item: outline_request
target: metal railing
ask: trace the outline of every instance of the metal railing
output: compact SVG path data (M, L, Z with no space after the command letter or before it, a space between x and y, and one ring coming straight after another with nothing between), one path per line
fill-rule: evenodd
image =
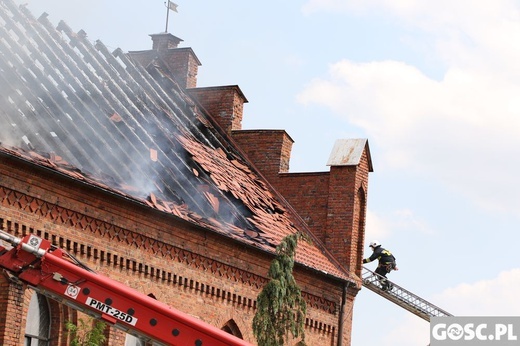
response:
M399 306L411 312L429 322L431 317L454 316L420 297L386 279L391 286L391 288L387 290L383 290L380 282L381 276L364 267L363 266L362 274L363 286L367 288Z

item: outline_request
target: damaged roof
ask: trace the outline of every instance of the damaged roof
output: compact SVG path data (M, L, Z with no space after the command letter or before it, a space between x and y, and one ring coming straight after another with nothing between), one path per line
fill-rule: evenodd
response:
M62 21L55 28L44 14L36 19L23 5L18 7L10 0L0 0L0 153L14 156L60 172L72 178L133 199L147 207L160 210L246 244L273 253L283 236L297 232L310 233L292 210L223 134L209 117L167 73L156 64L140 65L119 49L111 53L100 41L90 42L83 31L75 32ZM299 242L296 260L302 265L346 280L349 276L319 245Z

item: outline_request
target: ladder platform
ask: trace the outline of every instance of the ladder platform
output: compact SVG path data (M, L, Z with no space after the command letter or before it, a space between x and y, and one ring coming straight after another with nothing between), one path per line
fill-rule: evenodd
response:
M431 317L454 316L438 307L398 285L386 279L391 286L391 289L387 290L383 290L381 286L380 280L382 277L374 272L364 267L362 268L362 280L363 286L388 300L429 322Z

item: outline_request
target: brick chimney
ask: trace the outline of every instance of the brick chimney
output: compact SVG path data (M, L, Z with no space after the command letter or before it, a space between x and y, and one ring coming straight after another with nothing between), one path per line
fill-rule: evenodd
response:
M243 111L243 105L248 102L241 90L237 85L232 85L230 86L204 87L194 88L187 90L188 94L200 103L205 110L219 123L226 133L231 134L231 131L236 130L240 130L242 125Z
M177 48L180 42L184 41L183 40L169 33L160 33L156 34L151 34L152 42L153 42L152 49L158 51L162 51Z
M280 173L287 173L289 170L289 165L292 146L294 142L285 130L238 130L232 132L232 137L255 165L269 181L276 179Z
M201 64L191 48L178 48L179 43L183 40L169 33L150 34L152 41L152 50L138 51L132 51L128 53L132 59L136 60L146 67L151 63L157 60L163 63L164 67L179 84L182 88L192 88L196 87L197 81L198 68Z
M367 203L368 177L373 168L367 139L343 139L336 141L327 164L330 168L330 175L328 197L327 220L325 243L328 250L348 268L359 276L361 275Z

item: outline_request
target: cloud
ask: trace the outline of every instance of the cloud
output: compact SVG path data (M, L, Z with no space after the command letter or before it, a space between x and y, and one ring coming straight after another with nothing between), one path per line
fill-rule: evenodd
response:
M381 339L384 340L384 344L388 346L424 346L429 344L429 331L430 325L429 323L414 315L408 314L401 323L388 334Z
M439 301L446 310L458 316L518 316L520 313L520 301L518 298L518 288L520 285L520 268L517 268L499 273L497 277L487 280L483 280L473 283L464 283L452 288L447 289L433 299Z
M428 33L433 50L429 52L446 63L446 68L440 79L431 79L417 67L405 62L388 60L384 61L354 62L346 59L330 64L328 77L313 79L297 97L302 104L319 104L328 108L347 122L362 128L373 143L382 150L378 154L378 168L402 170L434 180L467 197L482 209L515 214L520 208L520 185L515 182L520 173L520 163L515 159L520 153L520 102L518 98L520 92L520 32L519 9L509 1L497 1L489 9L480 2L472 2L465 7L445 1L434 5L411 1L374 1L364 2L344 1L309 1L306 8L339 9L380 5L390 9L395 16L406 16L408 24ZM420 20L427 16L427 25Z
M308 16L320 12L357 14L359 16L369 17L381 16L387 19L393 18L395 22L414 31L419 30L432 35L430 44L438 55L451 65L482 67L480 59L484 58L490 62L502 62L498 67L505 71L519 73L520 68L516 62L520 56L520 42L517 38L520 34L520 6L516 0L499 0L491 2L484 0L469 0L451 1L447 0L431 1L403 0L309 0L302 7L302 12Z
M366 231L365 237L367 241L376 240L383 241L395 235L396 231L417 232L424 234L432 234L433 232L426 221L415 215L413 211L409 209L394 210L389 214L381 214L369 209L367 212Z
M406 231L419 232L425 234L432 234L433 230L429 227L426 221L415 215L413 211L409 209L403 209L401 210L396 210L393 216L395 219L395 227Z
M366 226L366 232L365 237L367 242L375 239L380 240L387 238L390 234L390 231L387 226L388 223L376 213L370 210L367 211Z
M449 288L432 298L425 298L429 301L456 316L518 316L520 312L520 300L517 299L520 282L520 269L514 269L499 273L497 277L472 283L461 284L455 287ZM381 338L388 345L410 346L419 345L427 345L429 341L429 329L430 325L426 322L414 315L408 314L397 325L397 327Z

